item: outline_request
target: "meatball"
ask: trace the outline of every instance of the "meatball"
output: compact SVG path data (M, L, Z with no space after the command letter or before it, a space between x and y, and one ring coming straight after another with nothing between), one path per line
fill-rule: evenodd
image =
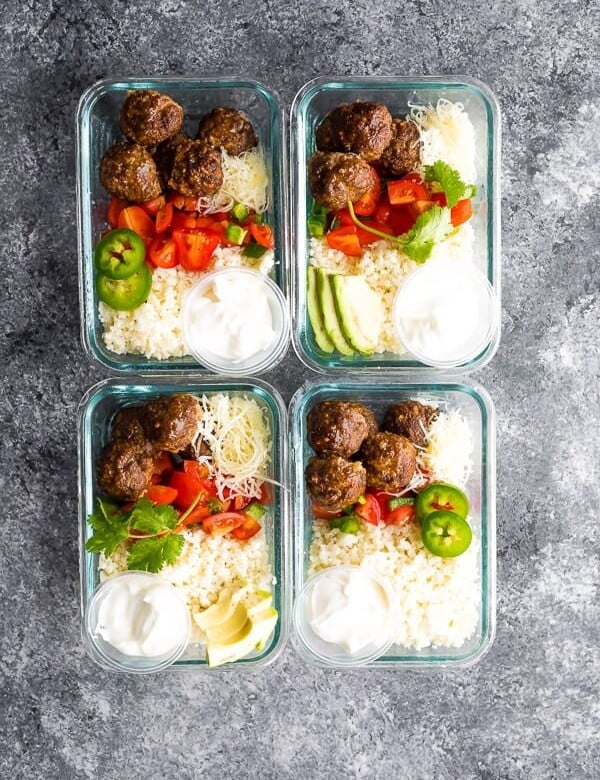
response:
M142 496L151 483L154 466L155 451L152 445L144 439L138 440L113 439L104 448L99 459L97 472L99 485L103 492L115 499L122 501L134 501Z
M313 457L306 466L305 475L308 492L314 502L326 510L337 511L355 502L364 492L366 488L366 471L360 462L352 462L336 455L321 457Z
M116 143L107 150L100 163L99 175L102 186L112 195L133 202L143 203L159 196L162 192L162 186L155 162L147 150L138 144L122 141Z
M201 120L197 135L197 139L203 140L216 148L223 148L229 155L237 156L255 147L258 141L251 122L245 114L237 109L226 107L217 107Z
M369 165L357 155L353 154L315 152L310 158L308 166L309 181L312 194L316 201L327 209L336 211L346 207L348 201L355 201L364 195L370 188L373 182L371 169Z
M378 426L372 411L357 402L335 401L325 401L318 404L311 409L307 417L307 439L315 451L321 455L334 454L347 458L358 452L363 442L370 433L377 432Z
M412 443L405 438L392 433L382 432L368 437L361 447L360 456L367 473L367 484L371 487L393 493L401 491L409 484L416 470L416 450Z
M390 177L403 176L412 171L418 170L421 164L421 146L419 130L415 123L409 120L395 119L393 125L393 136L391 141L384 151L380 160L382 174Z
M198 432L198 424L201 418L201 409L198 400L190 395L177 395L168 397L161 397L146 405L143 423L147 438L159 449L176 453L186 449L191 444Z
M438 415L438 410L432 407L424 405L417 401L407 400L391 406L387 409L382 426L382 430L405 437L418 447L425 447L427 443L427 432L430 425Z
M344 104L332 110L317 129L316 134L317 149L324 151L352 152L359 155L367 162L377 161L392 139L392 117L386 106L380 103L359 101L349 104Z
M132 141L146 147L154 146L164 141L178 132L183 124L184 114L182 107L169 97L153 90L137 90L130 93L124 103L120 115L120 128L124 135Z
M118 412L113 420L111 428L111 432L113 440L142 440L147 439L143 425L142 418L144 411L144 407L126 407Z
M158 172L165 187L166 187L172 171L175 157L183 143L192 142L187 134L183 132L179 132L170 138L158 145L153 154L153 156Z
M216 192L223 183L223 175L220 152L204 141L200 140L181 143L174 158L172 170L168 183L169 187L186 196L207 196Z

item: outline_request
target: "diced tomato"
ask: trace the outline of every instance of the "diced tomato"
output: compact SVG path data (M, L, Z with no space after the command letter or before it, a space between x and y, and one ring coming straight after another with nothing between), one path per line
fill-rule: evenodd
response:
M386 192L383 192L373 216L376 221L383 223L389 222L392 211L392 207L390 203Z
M155 485L151 485L146 492L146 497L155 503L162 504L172 504L177 497L178 491L174 487L157 484Z
M202 528L207 533L216 536L224 535L239 527L245 522L246 518L243 514L236 512L223 512L208 516L202 520Z
M174 211L172 221L172 226L174 229L187 230L194 230L210 228L210 229L214 229L216 222L213 216L201 216L196 213L179 211Z
M199 493L202 492L201 502L205 501L212 495L216 494L213 483L208 480L201 480L197 479L193 476L182 471L174 471L169 480L169 486L175 488L178 494L174 504L179 508L185 511L196 499Z
M231 533L233 537L239 540L246 540L251 538L261 530L261 524L253 518L246 516L242 524L233 529Z
M217 212L213 212L210 216L216 221L219 221L228 220L229 218L230 211L221 211Z
M155 230L154 222L144 209L136 205L125 207L120 213L118 219L118 227L131 229L139 235L147 245L154 238Z
M431 197L432 201L441 207L446 207L447 201L445 193L442 192L432 193Z
M356 228L359 241L361 246L372 244L382 239L382 237L369 231L357 226ZM364 222L378 231L391 235L392 235L392 229L390 225L386 223L380 223L374 220L373 221Z
M179 262L184 269L190 271L200 271L206 269L210 262L213 253L220 241L218 234L209 230L197 230L193 232L185 232L182 230L173 230L172 234L177 247Z
M273 499L273 489L271 483L263 482L260 488L259 504L268 505L272 503Z
M111 228L118 228L118 219L122 210L128 206L128 201L112 196L110 200L107 211L107 220Z
M174 268L178 263L178 252L175 240L171 238L156 237L151 242L148 248L148 260L154 265L161 268Z
M388 506L389 499L393 497L393 495L383 491L375 491L372 493L366 495L372 495L376 500L379 506L381 511L381 516L384 520L389 511L389 504Z
M324 520L328 520L332 518L340 517L343 512L337 511L333 511L325 509L321 507L318 504L314 503L312 508L314 516L318 519Z
M167 203L157 212L156 216L155 229L157 234L165 233L171 225L174 211L173 204L171 203Z
M268 249L274 249L274 240L272 228L268 225L258 225L254 223L250 223L249 227L251 235L258 244Z
M354 506L354 512L365 521L376 526L382 518L382 513L380 505L376 497L371 494L365 494L365 503L356 503Z
M458 202L451 210L451 221L454 227L457 227L470 219L473 215L473 208L471 199L465 199Z
M387 187L388 198L391 205L401 205L411 203L417 200L425 200L429 198L427 190L423 184L409 178L413 174L409 174L408 176L396 181L388 182Z
M338 221L341 226L354 226L354 222L351 217L348 209L341 209L335 213L335 217Z
M414 213L416 218L426 211L430 209L434 204L433 200L424 199L416 200L409 205L409 209Z
M373 184L367 192L357 200L353 202L353 207L356 214L362 216L369 216L373 215L377 207L381 194L381 181L376 171L371 166L371 171L373 180Z
M244 509L250 503L252 499L246 496L238 495L233 499L233 509L236 511L240 511Z
M186 196L177 192L170 192L167 197L167 201L173 204L176 209L187 211L196 211L198 207L198 197L192 196Z
M182 466L184 472L198 481L202 481L208 479L209 475L209 470L207 465L194 460L184 459Z
M349 225L340 227L326 234L326 239L329 246L342 252L347 256L356 257L361 257L362 251L356 229L356 225Z
M189 526L195 525L201 523L203 519L211 514L210 510L206 504L200 504L195 507L174 529L174 533L181 533L186 530Z
M415 515L414 505L410 505L406 504L396 508L388 512L384 519L385 525L401 525L413 519Z
M164 207L166 203L166 199L164 195L160 195L153 199L140 205L150 216L156 217L159 211Z

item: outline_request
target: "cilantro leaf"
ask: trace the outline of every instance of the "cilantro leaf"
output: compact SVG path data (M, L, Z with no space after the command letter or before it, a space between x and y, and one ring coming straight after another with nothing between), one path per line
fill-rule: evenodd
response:
M127 515L121 511L116 505L98 499L98 509L86 519L93 530L93 534L87 541L85 547L88 552L97 553L103 552L106 556L110 556L120 544L128 538L128 530Z
M458 171L443 161L437 160L434 164L425 166L424 174L425 180L429 182L433 181L439 183L443 190L446 197L447 207L452 208L462 199L474 196L476 189L474 185L465 185Z
M155 535L165 530L172 530L178 524L178 514L172 506L161 504L154 505L148 498L140 498L133 507L129 515L128 522L130 528L146 533Z
M169 534L161 537L147 538L138 539L129 549L127 557L128 570L142 570L157 573L167 564L174 564L181 553L184 543L184 536Z
M452 232L453 228L450 217L450 209L435 205L426 211L420 214L412 228L402 239L401 245L404 252L415 262L422 263L428 259L436 243L440 242Z

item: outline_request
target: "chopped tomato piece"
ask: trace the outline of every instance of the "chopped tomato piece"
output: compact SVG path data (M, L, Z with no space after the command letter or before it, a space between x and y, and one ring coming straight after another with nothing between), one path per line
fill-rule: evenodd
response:
M150 215L155 217L158 213L164 207L166 203L166 199L164 195L160 195L153 199L142 204L141 203L141 207Z
M172 202L176 209L187 211L196 211L198 206L198 197L190 196L186 196L177 192L171 192L167 197L168 202Z
M212 535L219 536L227 534L244 523L246 519L243 514L236 512L223 512L208 516L202 520L202 527L205 532Z
M392 229L392 233L397 236L407 233L413 226L418 216L412 211L411 206L397 206L392 208L392 212L389 218L389 223Z
M157 212L156 217L155 229L158 235L167 231L171 225L174 211L172 203L167 203Z
M145 243L150 243L154 236L155 231L154 222L144 209L136 205L125 207L120 213L118 219L118 227L131 229L135 232L143 239Z
M354 512L365 521L376 526L382 518L382 513L380 505L376 497L371 494L364 495L365 503L356 503L354 506Z
M182 230L174 230L172 234L176 244L178 252L179 262L184 269L190 271L200 271L206 269L210 262L213 253L220 242L218 234L210 230L196 230L193 232L185 232Z
M382 519L385 518L389 511L389 507L388 503L391 497L392 499L394 495L383 491L374 491L371 495L375 498L380 508Z
M214 229L216 221L213 216L201 216L195 213L179 211L175 211L172 220L172 226L174 229L187 230L194 230L210 228L210 229Z
M111 228L118 228L118 219L122 210L128 206L128 201L113 196L110 200L107 211L107 220Z
M447 203L446 197L445 193L442 192L432 193L431 197L432 201L441 207L446 207Z
M178 263L178 259L177 246L173 238L168 238L156 237L150 244L148 250L148 259L154 265L161 268L174 268Z
M242 524L233 529L231 533L233 537L239 540L246 540L251 538L261 530L261 524L253 518L246 516Z
M385 525L401 525L413 519L415 515L415 510L414 505L410 504L397 507L396 509L390 510L384 518Z
M457 227L470 219L473 215L473 208L471 199L465 199L458 202L451 210L451 221L454 227Z
M367 192L357 200L353 202L353 207L356 214L360 216L369 216L373 215L377 207L381 194L381 180L375 169L371 167L371 171L373 180L373 184Z
M169 480L169 486L177 489L177 497L174 504L180 509L184 511L193 503L201 491L203 495L200 501L202 502L206 500L212 495L217 494L213 484L210 480L200 480L189 474L182 471L174 471Z
M373 216L376 221L383 223L388 223L390 219L392 212L392 207L390 203L386 192L384 192L381 197Z
M325 509L321 507L314 502L312 507L314 516L318 519L324 520L328 520L332 518L336 518L341 516L342 512L338 511L333 511Z
M356 257L361 257L362 251L357 233L356 226L351 225L338 228L326 234L326 239L329 246L342 252L347 256Z
M434 204L433 200L423 199L421 200L416 200L410 204L409 208L417 217L421 214L430 209Z
M249 226L250 232L255 241L260 245L268 249L274 249L274 241L272 228L268 225L258 225L254 223L250 223Z
M270 505L273 499L273 490L272 485L266 482L263 482L260 489L259 503L265 505Z
M382 237L357 226L356 230L360 245L362 246L370 244L383 239ZM392 230L390 225L385 223L381 223L374 221L365 221L365 224L367 224L375 229L388 234L392 234Z
M429 197L427 190L423 185L415 181L409 180L407 176L400 180L388 182L387 189L388 197L391 205L401 205L411 203L417 200L427 200Z
M200 481L208 479L209 475L209 470L207 465L203 463L199 463L198 461L187 459L183 461L183 472Z
M353 221L348 210L349 209L342 209L335 213L335 217L338 221L341 226L354 226L355 223Z
M146 497L155 503L162 504L172 504L177 497L178 491L174 487L162 485L156 484L158 485L151 485L146 492Z

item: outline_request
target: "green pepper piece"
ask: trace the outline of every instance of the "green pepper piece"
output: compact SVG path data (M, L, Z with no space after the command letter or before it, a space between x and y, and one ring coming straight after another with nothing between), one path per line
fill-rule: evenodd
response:
M253 519L258 521L263 517L267 510L263 505L257 502L252 502L242 511L247 515Z
M454 512L446 511L434 511L422 520L421 529L423 543L427 550L438 557L455 557L465 552L471 543L472 537L472 531L467 521Z
M310 237L321 238L325 235L325 221L320 219L316 217L310 217L307 222Z
M152 282L152 274L147 264L143 263L141 267L131 275L125 279L118 280L112 279L103 274L98 274L96 281L96 291L99 299L111 308L121 311L131 311L146 301L151 290Z
M410 505L414 505L416 499L407 497L393 497L388 500L388 508L391 512L401 506Z
M118 280L125 279L133 275L141 266L144 262L146 251L142 238L132 230L125 228L119 228L110 231L99 241L94 250L94 262L96 269L110 279Z
M421 521L430 513L443 510L453 512L460 516L463 519L467 517L469 510L469 504L468 499L464 492L457 487L448 483L440 482L432 482L419 493L416 499L415 508L417 519Z
M267 249L254 241L246 246L242 252L242 255L254 259L258 259L262 257L267 250Z
M351 534L356 534L360 530L361 524L361 520L357 515L353 514L354 515L348 515L342 518L342 522L340 526L340 530L344 533Z
M262 225L264 221L264 217L263 214L258 214L258 213L254 215L254 223L257 225Z
M231 212L232 216L239 222L243 221L247 218L249 214L249 210L243 203L237 203L232 207Z
M227 240L237 245L241 245L248 232L247 230L240 226L232 223L228 223L226 230L226 236Z

